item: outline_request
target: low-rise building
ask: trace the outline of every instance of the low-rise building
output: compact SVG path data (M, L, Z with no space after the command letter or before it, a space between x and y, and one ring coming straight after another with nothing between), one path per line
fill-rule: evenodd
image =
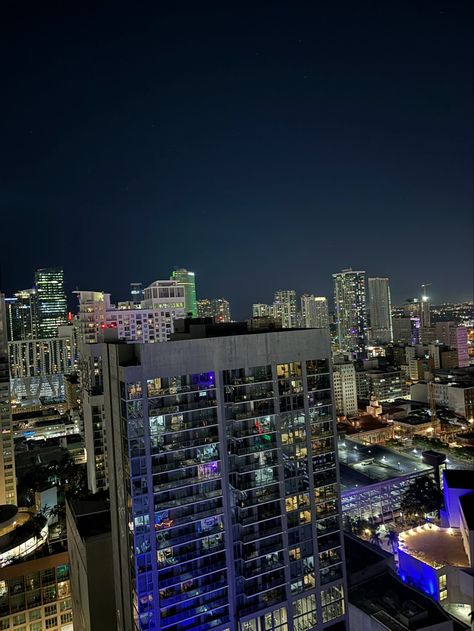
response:
M456 621L437 603L417 589L406 584L397 575L394 570L394 560L392 555L355 537L345 534L346 561L348 572L348 583L349 617L352 631L460 631L468 628Z
M443 470L443 490L446 510L442 516L442 527L427 522L422 526L400 533L399 552L399 572L402 578L427 593L451 613L462 621L468 624L474 598L474 484L471 471Z

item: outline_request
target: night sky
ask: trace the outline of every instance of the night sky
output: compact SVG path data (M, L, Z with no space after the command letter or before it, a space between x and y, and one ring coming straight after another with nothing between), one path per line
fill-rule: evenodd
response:
M433 301L472 299L473 273L473 18L471 1L315 2L245 2L39 3L34 8L19 2L9 13L3 4L1 20L0 205L2 220L0 258L5 292L31 286L35 267L64 265L68 288L111 291L115 300L127 297L129 282L168 278L173 266L186 266L197 273L198 296L229 298L234 318L249 316L251 302L271 302L274 289L289 288L324 295L332 294L331 274L347 266L390 277L395 303L418 292L420 283L432 283Z

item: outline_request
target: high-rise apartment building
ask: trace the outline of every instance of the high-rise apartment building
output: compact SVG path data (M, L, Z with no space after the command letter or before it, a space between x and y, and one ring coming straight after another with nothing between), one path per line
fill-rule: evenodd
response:
M59 268L46 268L37 270L35 276L38 328L37 334L40 339L56 337L58 327L67 323L67 303L64 288L64 276L63 269Z
M329 321L328 302L326 298L312 295L305 294L301 296L301 314L302 326L306 328L329 328Z
M35 289L29 289L16 292L13 298L6 298L5 300L7 315L8 337L9 341L17 341L37 338L37 314L36 293Z
M377 343L389 343L393 341L392 321L391 310L391 299L389 282L389 278L368 278L368 284L369 314L371 334L371 340Z
M101 347L99 343L108 333L115 335L117 339L133 342L147 343L166 342L174 330L174 319L185 317L185 287L173 280L156 281L144 290L144 295L140 309L135 305L122 309L110 303L110 295L102 292L78 291L79 307L76 323L79 353L79 370L81 383L84 436L87 454L87 471L89 489L94 493L108 487L107 453L108 449L104 413Z
M260 303L256 303L252 305L252 318L261 317L274 317L274 309L273 305L271 305Z
M282 321L282 328L295 328L297 324L296 294L295 290L279 290L275 292L273 308L274 310L274 317Z
M172 272L171 279L175 281L180 285L184 286L185 297L186 315L191 314L193 318L198 316L196 296L195 273L186 269L182 268L181 269L177 269Z
M197 307L198 317L209 317L213 318L215 322L222 323L231 321L230 308L230 304L225 298L209 299L205 298L197 301Z
M14 449L10 395L9 362L8 353L7 330L7 324L4 294L0 293L0 431L0 505L9 504L16 504L16 483Z
M367 321L365 287L365 271L354 271L350 268L333 275L335 292L334 297L338 342L338 346L341 353L348 352L363 352L366 344Z
M219 327L185 320L179 341L152 345L106 344L103 353L107 431L110 438L109 462L112 526L119 631L154 629L168 630L297 631L329 628L330 622L345 630L345 577L334 416L332 408L329 336L327 330L252 332L239 322L232 336L228 326L219 337Z

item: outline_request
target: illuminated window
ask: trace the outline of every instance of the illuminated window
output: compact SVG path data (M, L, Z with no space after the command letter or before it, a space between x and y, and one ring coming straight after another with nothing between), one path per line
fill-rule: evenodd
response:
M306 631L317 624L316 609L316 597L314 594L299 599L293 602L294 622L294 627L295 631Z
M439 601L444 600L446 599L448 595L447 588L447 575L440 575L438 579L439 589Z

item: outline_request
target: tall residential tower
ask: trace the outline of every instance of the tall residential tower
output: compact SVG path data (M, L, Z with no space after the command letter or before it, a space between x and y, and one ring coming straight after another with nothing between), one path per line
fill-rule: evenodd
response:
M8 352L7 329L7 324L4 295L0 292L0 431L0 505L9 504L16 504L16 483L14 449L10 395L9 362Z
M328 328L329 326L328 302L326 298L312 295L305 294L301 296L301 318L303 327L308 328Z
M332 407L329 334L327 330L255 332L242 323L215 326L185 320L173 341L155 345L104 344L104 385L109 453L112 526L119 631L152 629L194 631L290 631L321 630L337 622L337 630L345 629L345 577L334 416Z
M341 353L348 352L360 353L364 351L366 343L367 326L365 280L365 271L354 271L350 268L333 275L334 281L334 294L338 341L338 346Z
M368 278L369 315L371 332L371 340L378 343L389 343L393 341L393 336L391 310L391 299L389 282L389 278Z

